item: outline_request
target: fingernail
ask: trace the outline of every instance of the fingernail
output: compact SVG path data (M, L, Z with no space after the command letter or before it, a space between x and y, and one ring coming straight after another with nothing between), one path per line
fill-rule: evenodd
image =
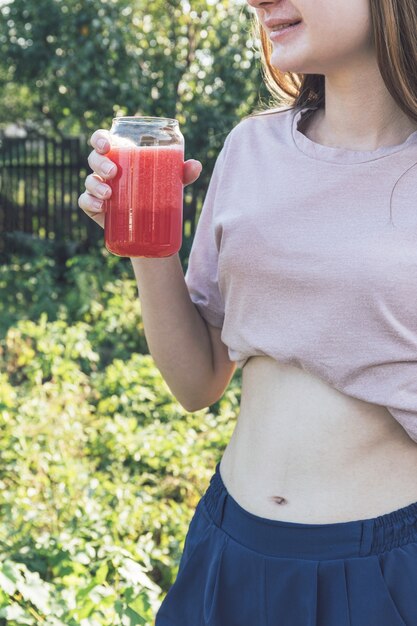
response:
M101 209L103 204L103 201L98 199L94 199L93 202L93 207L97 209Z
M100 184L99 184L97 188L98 192L100 196L104 197L106 196L108 192L108 188L106 185Z
M113 170L115 166L113 165L115 164L107 163L102 166L102 170L105 175L109 175Z
M104 150L104 149L106 146L106 140L102 139L100 139L97 141L97 145L100 150Z

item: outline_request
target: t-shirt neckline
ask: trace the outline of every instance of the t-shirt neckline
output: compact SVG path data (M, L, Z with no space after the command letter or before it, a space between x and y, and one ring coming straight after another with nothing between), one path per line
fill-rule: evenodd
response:
M383 146L371 151L359 151L327 146L314 142L301 132L299 128L302 118L308 111L316 110L318 106L307 106L301 109L295 108L292 112L292 122L291 127L293 140L298 149L310 157L315 159L342 164L362 163L371 161L391 155L404 149L411 145L417 145L417 131L412 132L405 141L400 144L388 146Z

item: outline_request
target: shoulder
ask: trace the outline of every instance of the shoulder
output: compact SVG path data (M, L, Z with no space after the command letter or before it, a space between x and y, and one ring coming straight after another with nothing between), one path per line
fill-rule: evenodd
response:
M257 111L242 118L235 126L229 134L232 135L237 135L251 130L272 124L278 129L280 125L284 126L288 122L288 118L292 116L295 107L274 107L276 108L271 108L261 111Z
M291 117L294 111L294 107L276 107L263 110L254 111L254 112L242 118L239 124L264 125L272 124L276 127L284 125L288 122L289 117Z
M255 111L241 119L245 120L248 119L257 118L270 115L275 115L279 114L282 115L285 113L292 112L295 108L292 106L286 106L284 107L279 107L267 108L263 110Z
M255 112L243 117L232 129L227 135L224 143L226 150L233 145L237 146L246 140L262 139L264 133L270 133L272 129L275 137L281 133L283 137L291 124L290 120L294 111L294 107L290 107L277 107Z

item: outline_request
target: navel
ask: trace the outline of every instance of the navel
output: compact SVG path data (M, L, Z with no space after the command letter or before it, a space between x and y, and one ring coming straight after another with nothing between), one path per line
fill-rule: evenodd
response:
M286 504L288 503L286 499L284 497L278 496L271 496L270 499L277 504L281 505L282 504Z

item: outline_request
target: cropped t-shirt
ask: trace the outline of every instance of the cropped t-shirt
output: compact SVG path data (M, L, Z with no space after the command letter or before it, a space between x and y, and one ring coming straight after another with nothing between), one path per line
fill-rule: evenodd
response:
M316 144L300 131L300 123L311 107L290 108L242 119L229 133L217 158L195 233L185 279L192 301L209 324L222 328L221 339L228 348L229 358L242 368L251 355L267 355L282 363L297 366L314 374L345 394L369 402L385 406L413 440L417 443L417 130L405 142L368 151L358 151Z

